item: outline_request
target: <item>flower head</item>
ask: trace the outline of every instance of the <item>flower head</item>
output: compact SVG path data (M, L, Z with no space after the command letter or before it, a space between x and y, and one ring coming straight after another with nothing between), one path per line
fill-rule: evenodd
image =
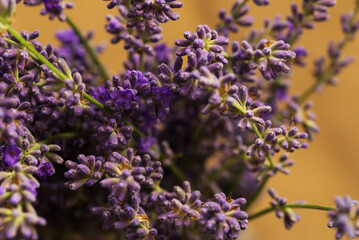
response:
M294 51L290 51L290 45L282 41L272 42L267 40L263 40L258 43L256 49L258 49L254 52L254 56L258 63L258 67L264 78L268 80L277 78L281 72L285 73L289 73L290 69L288 65L296 55Z
M246 212L240 210L240 207L244 205L247 201L243 198L233 199L232 200L230 196L226 197L224 193L220 193L214 195L214 201L207 202L201 207L200 214L200 218L199 222L203 229L203 232L206 233L215 235L215 240L234 239L238 238L239 231L247 228L248 216Z
M162 221L175 225L175 227L180 228L184 226L187 227L191 224L191 220L195 220L199 219L199 210L203 201L199 199L201 195L199 191L191 191L190 183L186 180L183 184L183 188L176 186L174 187L174 191L166 194L162 202L165 209L165 213L161 214L158 218Z
M215 30L211 30L207 25L198 25L195 33L188 31L184 33L185 40L180 39L175 42L176 46L183 47L176 52L177 56L182 56L187 55L191 52L193 52L198 49L203 49L209 52L213 52L220 56L224 56L222 54L223 50L223 46L228 45L229 41L226 37L218 36L218 34Z
M80 154L77 159L78 159L79 163L74 162L70 160L66 161L65 166L70 169L64 174L66 178L71 179L64 184L71 190L75 190L84 185L89 186L89 187L93 185L102 178L103 174L103 170L102 168L103 164L103 160L101 157L87 156L87 157L82 154Z
M359 236L359 212L358 201L354 201L349 197L342 197L338 196L335 198L336 208L328 214L331 219L328 224L328 228L338 228L335 236L336 239L341 239L346 233L350 238L354 238Z
M61 8L59 4L60 2L60 0L43 0L45 8L48 12L57 12L61 11Z
M131 89L126 89L120 88L119 90L110 93L111 98L114 99L114 103L117 108L123 108L127 110L130 109L133 103L135 95L134 91Z
M39 167L38 165L38 169L37 173L40 178L45 179L50 176L54 174L55 173L55 169L54 171L53 167L50 162L45 161L41 161Z
M9 167L13 167L19 160L19 156L21 152L21 149L15 145L8 146L6 145L1 147L2 154L1 155L1 167L5 169Z
M57 17L61 20L59 21L64 21L66 20L66 16L64 12L62 11L65 9L70 9L74 7L73 3L69 1L55 0L24 0L24 4L27 5L31 6L35 6L39 5L43 3L45 8L41 10L41 15L45 15L49 14L49 17L51 20Z
M259 6L264 6L269 4L271 2L268 0L253 0L253 2Z
M274 189L269 189L268 191L269 195L274 199L270 202L271 206L276 210L276 215L279 219L284 217L284 224L286 229L290 229L294 224L300 220L300 218L291 208L287 207L286 208L287 200L287 199L278 196Z
M156 138L152 137L144 137L140 139L139 146L139 153L148 153L148 152L153 145L156 141Z
M6 18L9 22L14 14L16 7L16 0L0 0L0 16Z

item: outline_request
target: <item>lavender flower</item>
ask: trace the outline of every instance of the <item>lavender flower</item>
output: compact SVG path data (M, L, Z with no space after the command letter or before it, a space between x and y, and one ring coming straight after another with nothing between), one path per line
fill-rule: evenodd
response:
M314 18L314 21L323 21L328 19L328 9L326 8L334 6L336 3L336 1L334 0L313 0L315 1L309 0L304 0L303 3L303 9L304 11L308 11Z
M219 12L219 17L221 21L221 23L217 26L217 30L219 34L223 34L224 36L228 37L229 32L232 32L237 33L239 30L238 26L240 26L247 27L252 25L253 21L253 17L245 15L248 13L249 9L248 5L240 6L244 2L241 0L237 0L233 5L231 9L231 15L227 17L225 10L223 9L222 8Z
M164 23L170 20L178 20L179 15L171 10L173 8L180 8L184 5L181 1L169 0L165 0L145 1L145 2L138 0L134 0L130 2L133 7L130 14L130 18L137 16L141 16L145 19L149 21L155 18L159 22ZM127 24L131 26L134 24L131 22ZM139 21L135 19L131 21Z
M242 130L246 128L253 131L253 127L251 126L251 122L256 123L254 124L264 125L265 121L258 115L265 114L271 112L271 106L264 106L258 105L258 102L253 102L253 104L251 99L248 94L248 90L245 86L241 86L239 90L237 88L233 88L230 96L226 97L226 102L228 110L228 114L231 116L240 116L241 118L238 124L238 128Z
M13 167L19 160L19 156L21 152L21 149L15 145L11 145L13 146L2 146L1 149L1 166L3 169L7 169L9 167Z
M153 137L145 137L140 139L139 148L139 152L142 153L148 153L153 144L155 143L156 139Z
M31 203L35 201L37 194L36 190L39 186L39 182L31 175L36 174L37 168L33 166L27 166L23 167L20 163L16 163L13 167L12 172L0 172L0 214L4 220L1 225L5 229L0 234L3 238L12 239L21 235L26 238L37 239L37 233L33 225L45 225L46 223L45 219L37 216L36 212ZM12 177L16 175L16 178Z
M234 239L238 238L239 231L247 228L247 220L248 214L239 209L247 202L244 198L233 199L232 200L230 196L226 197L224 193L219 193L214 196L214 201L206 202L202 207L200 211L201 218L200 218L199 222L203 228L203 232L214 235L216 240L229 239Z
M113 227L116 230L127 230L129 239L150 239L156 235L157 233L156 229L150 228L149 225L148 218L144 210L139 206L140 200L139 195L133 195L126 204L121 203L116 199L110 199L110 208L102 207L95 207L91 209L92 214L101 215L104 219L104 224L103 226L104 230L108 230Z
M24 4L27 5L31 6L35 6L39 5L43 3L45 8L41 10L41 15L45 15L49 14L49 17L52 21L55 17L59 17L60 21L64 21L66 20L66 16L63 10L68 9L70 9L74 7L73 3L69 1L55 0L24 0Z
M238 45L238 43L233 45L233 51L234 65L237 71L242 74L247 73L254 69L258 68L264 78L268 80L275 79L282 73L288 74L290 71L289 65L296 55L293 51L290 50L290 45L281 40L274 42L269 41L265 39L260 40L255 47L246 41L242 41L242 45L241 49ZM248 62L250 63L243 63L243 61Z
M219 58L224 56L221 54L224 50L223 46L228 45L229 41L226 37L218 36L218 34L215 30L211 30L207 25L198 25L195 33L189 32L189 31L184 33L185 40L180 39L175 42L176 46L183 47L175 53L179 56L187 55L191 52L193 52L198 49L203 49L209 52L214 52Z
M149 155L145 155L141 158L140 156L134 156L134 149L127 149L127 158L117 153L112 153L111 161L104 163L104 169L106 170L110 177L101 181L102 186L106 187L117 186L119 187L118 192L116 190L113 192L116 196L118 193L121 199L125 196L121 193L120 189L127 185L131 189L139 189L140 184L146 186L152 186L155 180L162 180L162 170L160 162L152 162ZM123 183L121 182L126 181Z
M312 140L312 137L313 133L317 133L319 132L319 128L317 124L315 123L316 115L309 109L312 107L312 103L310 102L307 103L303 106L298 105L298 99L294 98L292 102L291 100L288 105L289 111L291 116L292 116L294 123L302 125L308 134L308 138Z
M284 217L284 224L286 229L290 229L294 224L300 220L300 218L291 208L287 207L286 208L287 200L288 199L279 197L276 192L272 189L269 189L268 192L269 194L274 200L270 202L271 206L276 210L276 215L279 219Z
M253 0L255 4L256 4L260 6L268 5L270 2L269 0Z
M201 193L198 191L191 192L190 182L185 181L182 188L178 186L174 187L174 192L165 194L165 200L162 200L162 205L164 206L165 212L159 216L160 220L174 225L177 228L188 227L192 220L198 220L200 216L199 213L202 203L200 199L199 200Z
M287 131L286 127L282 126L282 129L284 137L283 136L280 140L279 138L279 143L281 146L281 147L290 152L293 152L295 149L306 148L308 147L308 144L304 142L302 142L298 139L306 139L308 138L308 134L304 132L299 132L298 128L296 127L292 127Z
M341 17L341 23L342 29L344 33L350 35L348 36L353 37L358 29L359 27L359 21L355 22L356 21L352 21L353 17L353 14L351 13L347 14L343 14Z
M4 238L13 239L17 236L22 236L26 238L32 239L36 239L39 237L34 229L34 225L40 225L42 226L46 224L46 220L38 216L32 206L28 205L26 210L19 208L10 209L4 208L0 208L0 215L5 219L2 224L5 230L0 233ZM18 231L22 233L18 235Z
M284 154L279 157L278 163L275 164L274 168L269 170L267 173L270 176L274 176L276 173L281 172L285 174L289 174L290 172L290 170L286 167L289 167L294 165L294 161L289 159L289 158L288 154Z
M118 108L122 108L126 110L130 109L134 100L135 94L131 89L125 89L121 88L116 91L110 93L110 97L113 99L115 99L114 104L115 107Z
M84 185L89 187L93 185L103 177L103 171L102 166L104 160L100 157L96 158L95 156L89 156L87 157L81 154L78 157L79 164L74 162L70 160L66 161L65 165L71 170L65 172L65 177L72 179L64 184L71 190L75 190Z
M257 44L256 49L257 49L254 53L254 57L258 62L258 67L264 78L268 80L277 78L281 72L285 73L289 73L290 69L288 65L287 65L291 60L295 58L295 52L290 51L290 45L285 43L284 41L270 42L267 40L262 40Z
M302 47L297 47L293 49L294 54L295 52L295 57L293 63L298 65L301 66L305 66L304 58L308 55L308 52L306 48Z
M353 200L349 197L342 197L338 196L335 198L336 208L328 214L331 219L328 224L328 228L338 228L335 236L336 239L342 239L346 233L348 237L353 238L359 236L359 215L358 202Z
M61 45L53 50L55 54L59 57L64 59L68 65L72 72L79 72L82 77L84 82L88 85L95 85L98 80L99 75L98 70L94 65L84 47L80 46L81 45L81 41L75 31L71 29L66 30L56 31L56 38L60 41ZM103 51L104 47L103 45L94 45L94 50L98 55ZM84 36L87 41L91 41L94 35L91 31Z
M45 179L50 176L54 174L55 173L55 169L54 171L53 167L50 162L45 161L41 161L38 167L38 169L37 174L40 178Z
M16 0L1 0L0 3L0 15L2 16L10 22L11 21L13 16L16 9ZM1 23L0 25L2 25Z

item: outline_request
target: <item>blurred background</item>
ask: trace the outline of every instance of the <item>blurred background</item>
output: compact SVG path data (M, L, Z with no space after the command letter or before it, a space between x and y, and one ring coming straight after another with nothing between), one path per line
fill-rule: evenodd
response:
M354 199L359 199L359 128L359 37L345 48L344 54L356 57L358 61L349 66L339 77L339 85L335 87L326 87L322 93L315 95L311 99L314 103L314 111L317 115L317 122L321 129L320 134L314 136L314 140L307 150L302 150L290 156L297 162L289 176L278 175L269 181L268 187L274 187L280 196L286 197L290 201L305 200L309 203L334 206L333 199L335 195L350 195ZM249 223L249 229L241 234L240 239L245 240L259 239L264 240L295 240L300 239L321 240L334 239L334 230L327 228L327 213L313 210L296 210L302 219L289 231L285 230L283 221L275 218L274 214L266 215ZM292 93L301 93L315 80L312 76L314 59L326 54L328 43L333 40L338 42L342 37L340 22L340 15L351 10L354 5L354 0L343 0L338 2L336 7L330 9L331 19L324 23L317 23L315 30L306 30L298 45L305 45L310 52L305 70L296 66L292 73ZM101 58L112 74L116 74L123 68L122 63L126 55L122 44L113 45L109 43L110 35L105 32L104 27L106 14L115 14L117 9L107 10L107 3L99 0L72 0L75 4L75 8L66 12L83 31L95 31L94 43L105 44L106 48ZM197 24L206 24L213 28L217 23L217 14L220 7L229 10L235 0L181 0L185 3L183 8L176 11L182 17L176 22L172 21L163 25L165 42L172 46L175 40L183 37L183 31L195 31ZM41 7L26 7L21 3L18 8L14 26L17 30L40 31L41 35L39 39L44 44L50 42L57 45L54 37L56 29L67 29L66 23L62 23L57 20L49 21L47 17L40 16ZM289 12L291 2L302 2L298 0L272 0L271 5L264 7L255 6L250 0L250 13L255 19L254 28L262 28L264 18L272 18L277 14L281 14L284 18ZM253 206L250 211L254 212L268 206L269 198L267 194L263 194ZM242 28L238 34L232 36L231 41L237 40L241 41L248 33L248 29Z

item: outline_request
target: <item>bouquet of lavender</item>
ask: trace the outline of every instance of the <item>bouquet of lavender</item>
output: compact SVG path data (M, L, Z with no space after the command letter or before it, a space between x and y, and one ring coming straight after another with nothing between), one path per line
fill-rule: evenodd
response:
M289 157L290 153L308 147L308 143L319 130L309 100L312 95L329 84L335 84L337 76L353 59L342 55L342 50L354 37L359 27L359 0L353 1L353 11L341 17L343 39L337 43L330 43L327 57L315 61L315 83L302 94L291 96L289 92L292 66L305 66L308 51L296 44L304 32L329 18L329 9L335 5L335 0L303 0L301 5L291 4L291 15L284 19L279 17L265 21L263 30L252 30L246 38L240 41L229 40L239 29L252 26L253 19L248 14L250 4L261 6L269 4L269 0L235 0L230 11L219 10L218 26L199 25L194 31L188 31L170 47L162 42L161 24L179 19L176 9L184 6L180 0L107 0L109 9L118 8L118 15L107 15L106 31L113 36L112 44L123 42L129 56L124 63L125 70L118 75L109 76L98 58L101 48L91 46L91 35L84 35L67 15L66 10L75 6L72 2L59 0L24 0L23 4L31 6L43 5L41 14L67 23L71 29L56 33L61 46L44 45L37 41L40 32L16 31L11 25L16 7L22 0L0 0L0 150L0 239L53 239L109 239L241 239L240 235L255 218L275 211L277 218L283 218L285 227L289 230L300 218L292 209L301 208L328 211L330 220L327 227L336 229L335 239L340 239L345 235L351 238L359 236L359 204L348 196L335 198L335 208L298 202L289 203L272 189L267 191L273 200L267 208L248 216L247 211L267 185L268 181L277 174L289 174L289 168L295 163Z

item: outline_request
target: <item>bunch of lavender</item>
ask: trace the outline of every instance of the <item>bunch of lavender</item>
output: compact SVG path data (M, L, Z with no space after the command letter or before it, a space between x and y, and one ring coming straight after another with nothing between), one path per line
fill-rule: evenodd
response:
M215 28L205 25L198 25L195 31L188 31L170 47L162 42L162 24L180 19L176 9L184 6L180 0L107 0L109 9L118 8L118 15L107 15L106 31L113 36L111 43L123 42L129 58L124 62L124 70L110 78L98 57L103 48L90 43L92 34L84 35L65 12L74 6L73 2L58 0L23 0L24 5L44 5L41 14L67 23L71 29L55 33L61 46L44 45L38 41L39 32L16 31L11 25L16 6L22 0L0 0L0 90L0 239L43 239L56 237L75 239L80 234L87 239L123 238L128 239L240 239L241 232L250 226L251 220L275 210L277 218L284 218L285 227L289 230L299 219L293 208L315 209L330 211L328 227L337 229L336 238L359 236L359 211L356 202L347 197L336 197L336 208L298 202L289 204L272 189L268 191L273 199L269 207L248 216L247 211L256 200L270 179L278 173L289 174L294 161L289 159L289 153L308 148L308 143L319 130L308 98L326 85L335 83L337 76L353 59L342 56L342 50L354 38L359 26L359 1L355 1L354 11L341 18L344 39L338 43L330 43L327 58L320 58L315 63L315 83L302 94L291 96L289 92L291 73L295 66L304 66L308 50L296 44L306 29L314 29L315 23L329 20L329 8L335 5L335 0L303 0L301 6L291 4L291 15L284 20L277 18L265 21L263 30L252 29L249 35L240 41L227 38L241 29L252 25L253 17L248 16L250 0L235 0L229 14L223 9L219 11L219 23ZM260 6L269 5L269 0L253 0L254 4ZM103 231L92 231L102 225Z

